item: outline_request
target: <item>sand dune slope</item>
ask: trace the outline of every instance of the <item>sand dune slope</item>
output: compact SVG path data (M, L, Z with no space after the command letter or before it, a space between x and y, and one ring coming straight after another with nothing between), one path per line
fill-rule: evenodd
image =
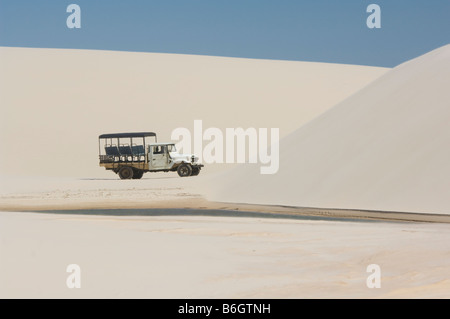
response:
M323 207L350 208L420 212L450 213L450 45L448 45L396 67L357 93L283 139L280 144L280 171L274 175L260 175L258 167L244 166L222 177L210 198L225 201Z
M355 92L389 70L384 68L318 63L262 60L167 54L76 50L14 48L0 48L0 106L2 114L0 121L0 175L42 176L111 177L110 173L98 167L98 155L97 136L102 133L115 132L156 131L161 141L169 141L173 130L181 126L193 130L193 120L202 120L204 127L232 128L237 127L280 127L280 135L284 136Z

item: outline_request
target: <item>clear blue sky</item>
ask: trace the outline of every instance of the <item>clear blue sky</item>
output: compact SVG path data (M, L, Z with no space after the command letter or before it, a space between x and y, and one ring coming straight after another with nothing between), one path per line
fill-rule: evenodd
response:
M450 0L312 0L306 1L294 0L129 0L0 0L0 46L94 49L194 54L254 58L329 62L392 67L450 42ZM380 5L382 29L369 29L366 24L367 17L366 8L371 2ZM71 2L81 6L81 29L69 29L66 25L67 14L66 9Z

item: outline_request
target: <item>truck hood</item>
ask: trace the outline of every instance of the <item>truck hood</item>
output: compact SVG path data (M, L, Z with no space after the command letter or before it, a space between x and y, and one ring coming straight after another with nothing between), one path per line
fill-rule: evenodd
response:
M197 162L199 158L196 156L192 154L182 154L175 152L169 152L170 156L174 162L181 162L179 161L188 162L192 162L192 156L194 156L194 162Z

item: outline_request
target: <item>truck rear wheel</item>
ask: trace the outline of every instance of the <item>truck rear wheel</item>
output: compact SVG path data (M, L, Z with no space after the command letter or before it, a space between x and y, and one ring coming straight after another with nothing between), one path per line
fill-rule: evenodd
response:
M144 173L144 171L140 170L134 170L132 179L141 179Z
M134 174L133 169L130 167L129 167L123 166L125 167L121 167L118 173L121 180L122 179L132 179Z
M180 177L187 177L191 175L192 173L192 169L191 165L187 164L183 164L178 167L177 172Z

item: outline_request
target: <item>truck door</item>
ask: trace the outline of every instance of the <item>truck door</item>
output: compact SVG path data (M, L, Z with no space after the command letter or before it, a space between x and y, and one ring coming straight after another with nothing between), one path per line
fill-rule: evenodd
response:
M168 157L166 147L165 145L152 145L151 148L151 161L150 163L153 168L165 168L167 165L168 161Z

